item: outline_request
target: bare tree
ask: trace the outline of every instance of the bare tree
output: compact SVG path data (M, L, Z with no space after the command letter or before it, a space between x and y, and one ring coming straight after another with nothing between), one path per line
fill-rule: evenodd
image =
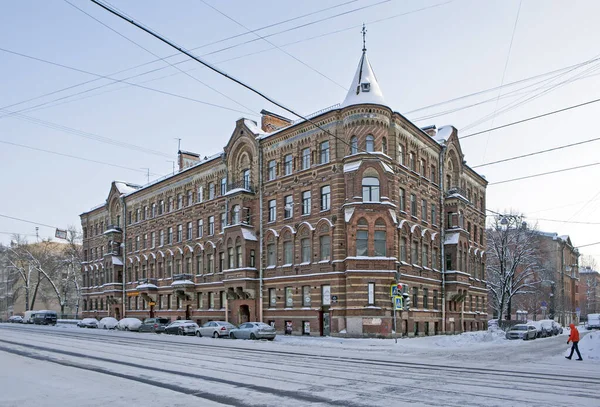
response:
M539 280L536 273L539 269L539 259L537 253L535 241L535 231L527 226L522 215L510 214L496 217L487 232L487 252L486 269L487 281L491 296L491 305L501 321L506 313L509 320L511 312L511 302L515 296L532 292L538 288Z

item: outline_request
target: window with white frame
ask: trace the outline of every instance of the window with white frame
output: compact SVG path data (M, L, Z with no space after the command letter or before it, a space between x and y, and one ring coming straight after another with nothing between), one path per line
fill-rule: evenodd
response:
M368 283L368 305L375 305L375 283Z
M181 242L183 238L183 224L182 226L181 224L177 226L177 242Z
M220 232L223 233L226 225L226 214L224 211L220 216Z
M407 262L407 238L405 237L401 237L400 242L400 260L404 262Z
M427 169L426 161L425 159L421 159L420 162L420 174L424 177L426 177L426 167Z
M350 154L357 154L358 152L358 139L356 136L352 136L351 138L350 145Z
M285 296L286 302L285 304L286 308L290 308L293 307L293 288L291 287L285 287Z
M214 273L214 254L212 253L207 255L207 271L210 273Z
M310 214L311 210L311 191L305 191L303 192L302 193L302 215L306 215Z
M273 243L267 245L267 266L275 266L276 264L276 245Z
M402 144L399 144L398 147L398 160L401 165L405 165L405 155L404 148Z
M286 240L288 241L285 241L283 246L284 250L284 258L283 263L287 265L292 264L293 264L293 242L290 240Z
M159 233L159 246L163 246L164 244L164 230L160 230Z
M412 193L410 198L411 200L411 215L415 217L417 217L417 204L416 195Z
M421 217L423 221L427 221L427 201L424 199L422 199L421 212Z
M422 249L422 264L424 267L428 267L429 265L429 245L425 244L423 244Z
M151 243L151 248L154 248L156 244L156 234L153 230L150 235L151 235L151 240L150 245Z
M319 237L320 253L320 259L321 261L330 260L331 258L331 240L329 235L324 235Z
M276 161L274 160L270 160L268 163L268 175L267 179L270 180L274 180L276 177Z
M364 177L362 181L363 201L368 202L380 202L380 192L379 179L375 177Z
M366 140L365 148L367 152L373 152L374 150L374 137L371 135L367 135Z
M321 209L322 211L329 210L331 206L331 189L329 185L321 187Z
M203 186L199 186L198 188L197 197L197 201L199 202L203 202L204 198L204 193L203 195L204 190Z
M236 263L238 268L239 268L243 267L243 263L242 248L239 244L237 247L236 245L236 256L237 260Z
M215 197L215 185L212 181L208 186L209 190L209 195L208 199L214 199Z
M357 252L356 255L359 256L367 256L368 254L368 230L359 230L357 231L356 240L356 248Z
M288 219L292 217L293 215L293 195L289 195L284 197L284 218Z
M214 230L215 232L214 225L214 216L210 216L208 219L208 226L209 230L208 231L208 235L210 236L214 235Z
M184 197L183 199L183 194L179 193L177 199L177 209L179 209L183 208L183 203Z
M406 194L405 189L401 188L399 190L399 206L400 210L405 212L406 210Z
M173 229L174 228L170 227L168 229L168 243L170 246L173 242Z
M412 171L416 171L416 167L415 154L412 152L410 152L409 155L409 166Z
M191 240L193 237L193 224L192 222L188 222L187 225L187 240Z
M157 207L156 203L152 203L151 210L151 217L153 218L157 216Z
M302 170L309 169L311 165L310 148L306 148L302 150Z
M293 163L292 158L292 154L286 154L284 158L284 173L285 175L289 175L292 174L292 167Z
M305 238L301 240L301 259L302 263L309 263L311 260L311 249L310 240L309 238Z
M197 222L197 237L199 238L203 237L203 220L201 219L200 218Z
M274 222L276 219L276 200L274 199L268 201L268 222Z
M329 141L325 141L320 144L320 156L321 160L320 163L322 164L329 163L330 161L330 154Z
M250 189L251 179L251 174L249 169L245 169L247 170L244 170L242 175L243 179L243 188L248 190Z
M193 204L193 192L192 190L188 190L187 193L187 205L190 206Z
M232 224L234 224L235 225L240 223L240 213L241 209L240 205L234 205L232 213Z
M433 202L431 205L431 223L434 224L435 224L437 220L436 219L436 206Z
M416 241L412 241L411 246L411 260L412 264L418 265L419 264L418 253L419 252L418 249L419 243Z
M225 177L221 179L221 190L220 194L224 196L227 191L227 178Z
M277 298L276 289L274 288L269 288L269 308L275 308L277 304Z
M387 249L386 240L386 231L382 230L376 230L374 233L374 242L375 256L386 256L386 247Z
M228 265L229 269L232 269L236 267L235 264L234 248L232 247L230 247L227 249L228 253Z
M303 307L310 307L311 303L311 294L310 285L306 285L302 287L302 303Z

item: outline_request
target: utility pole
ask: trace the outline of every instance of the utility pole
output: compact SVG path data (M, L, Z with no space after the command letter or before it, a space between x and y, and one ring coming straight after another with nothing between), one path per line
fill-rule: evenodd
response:
M181 145L181 140L183 139L179 138L173 138L178 141L178 153L181 149L180 147Z
M146 170L147 182L149 185L150 181L150 169L148 168L140 168Z

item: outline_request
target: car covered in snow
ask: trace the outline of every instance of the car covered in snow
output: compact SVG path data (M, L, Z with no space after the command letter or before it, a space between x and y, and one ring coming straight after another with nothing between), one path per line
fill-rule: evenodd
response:
M98 322L97 327L100 329L116 329L117 323L118 325L118 321L116 318L110 317L106 317L104 318L103 318Z
M525 340L534 339L537 337L537 330L535 326L530 324L518 324L513 326L510 330L506 332L505 339L521 339Z
M600 314L588 314L587 317L587 321L586 325L587 329L591 330L594 329L600 329Z
M546 331L547 335L547 336L551 336L555 335L562 334L563 330L561 324L553 320L549 319L545 320L541 320L540 322L542 326L542 328Z
M236 326L228 322L224 321L209 321L201 326L197 331L196 335L199 336L214 337L212 338L228 337L231 329L237 328Z
M93 318L85 318L83 319L77 323L77 326L81 328L96 328L98 327L98 323L97 319Z
M23 317L19 315L15 315L8 318L7 322L12 323L22 323L23 321Z
M536 338L544 338L548 336L552 336L551 330L551 326L549 329L547 326L543 325L541 321L528 321L527 324L530 325L534 326L536 330Z
M190 320L176 320L171 323L165 327L164 333L168 334L181 335L195 335L199 327L194 321Z
M272 326L262 322L248 322L240 325L238 328L230 330L229 337L232 339L267 339L272 341L276 336L276 330Z
M142 321L140 319L136 318L124 318L119 321L117 325L117 329L124 331L139 331L140 326L142 325Z
M171 322L169 318L158 317L156 318L146 318L140 327L139 332L146 332L163 333L167 325Z

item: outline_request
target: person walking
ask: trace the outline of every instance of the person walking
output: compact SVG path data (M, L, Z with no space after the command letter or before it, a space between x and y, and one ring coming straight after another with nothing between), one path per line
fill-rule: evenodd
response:
M570 335L567 341L567 344L572 341L572 346L571 351L569 356L564 356L568 359L571 360L574 351L576 351L578 356L576 360L580 361L583 360L581 356L580 352L578 348L578 344L580 337L579 338L579 333L577 329L574 324L570 324Z

